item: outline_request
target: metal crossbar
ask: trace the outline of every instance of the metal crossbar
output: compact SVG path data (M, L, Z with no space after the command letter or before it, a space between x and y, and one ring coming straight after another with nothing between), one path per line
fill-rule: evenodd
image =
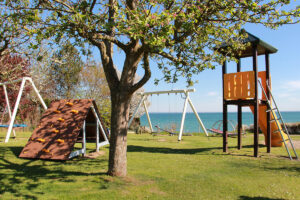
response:
M295 156L296 160L298 160L298 156L293 144L293 143L287 128L283 120L282 116L280 112L273 96L270 88L268 84L266 84L266 88L271 96L271 100L269 100L267 95L264 89L260 80L258 80L259 83L265 97L267 101L268 109L270 109L265 112L271 112L273 117L273 120L270 120L276 122L276 124L278 128L279 129L273 132L280 132L281 137L284 144L287 152L291 161L293 158L289 150L287 145L287 141L289 141L291 145L293 152ZM288 137L288 139L285 139L283 135L284 133L282 129L283 128L280 128L279 120L280 120L285 132L285 133ZM279 116L279 118L277 118L274 111L277 110L277 112ZM272 107L271 102L274 104L275 108Z

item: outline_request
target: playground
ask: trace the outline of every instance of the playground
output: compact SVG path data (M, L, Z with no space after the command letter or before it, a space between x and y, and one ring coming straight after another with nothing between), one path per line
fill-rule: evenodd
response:
M152 136L148 134L137 135L133 134L128 134L128 177L122 178L111 177L106 175L108 156L108 145L101 149L104 155L94 159L79 157L63 162L58 162L39 160L18 159L18 155L32 133L29 132L19 132L17 138L7 143L2 143L0 150L0 181L1 185L0 194L0 199L100 199L149 199L238 199L242 200L267 199L297 199L300 194L298 187L300 183L300 163L296 161L289 161L284 148L272 148L272 154L268 154L264 145L263 137L260 137L259 146L260 153L258 158L253 158L253 138L251 134L243 138L243 147L240 151L236 149L236 138L228 138L229 153L222 153L222 137L190 136L185 136L181 142L177 142L177 136ZM86 147L88 153L95 150L95 144L89 142ZM300 135L293 136L294 141L300 141ZM296 152L300 153L299 147Z
M297 199L300 195L298 188L300 184L299 170L300 166L298 157L300 136L289 134L271 88L270 55L276 53L277 49L251 34L241 42L251 44L239 52L229 50L232 44L223 44L215 50L224 55L234 57L236 64L234 72L228 70L227 61L222 62L222 100L222 120L218 120L213 127L205 127L189 95L197 90L191 88L140 92L135 94L141 97L130 116L128 110L117 109L112 105L120 103L111 96L111 131L107 128L96 104L96 100L88 99L60 98L45 102L30 77L25 77L0 83L4 96L1 123L1 128L8 128L0 137L2 144L0 148L0 199L87 199L129 199L286 199ZM178 95L184 102L179 130L170 130L152 124L147 107L147 100L153 95L169 95ZM16 135L16 128L25 128L26 124L20 123L17 115L21 100L28 84L33 88L31 93L35 93L41 115L38 124L29 132L19 131ZM144 108L151 134L128 134L127 144L127 131L140 107ZM199 132L195 134L183 134L187 108L190 107L197 120ZM242 116L244 106L253 112L253 130L246 133L243 129ZM228 110L229 105L237 108L237 124L232 126L233 131L229 129ZM20 84L16 98L8 94L7 85ZM252 59L251 70L246 71L242 61L245 57ZM258 56L264 56L264 64L258 61ZM259 138L259 128L264 135ZM117 93L121 100L124 93ZM262 71L258 68L259 64L263 65Z

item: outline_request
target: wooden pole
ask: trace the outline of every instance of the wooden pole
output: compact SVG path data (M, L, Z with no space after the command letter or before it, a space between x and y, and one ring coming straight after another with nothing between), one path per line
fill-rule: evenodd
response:
M223 89L223 152L227 152L228 150L228 136L227 131L228 127L227 120L227 103L225 99L224 88L224 76L227 72L227 64L226 60L223 64L222 71L222 75L223 85L222 83Z
M242 123L242 107L239 103L238 108L238 128L237 126L238 132L238 147L236 147L240 150L242 147L242 142L241 138L242 139L241 135ZM239 57L237 65L237 72L241 72L241 60Z
M267 112L267 137L266 141L267 149L267 153L270 153L271 151L271 125L270 127L271 113L269 112ZM265 54L266 73L266 84L269 85L270 89L271 82L270 77L270 67L269 58L269 54L267 51ZM266 88L267 97L271 102L271 98L270 91L267 89Z
M258 121L259 111L258 90L258 77L257 60L257 46L255 43L253 46L253 69L255 76L255 91L254 108L254 157L258 157L258 152L259 130Z

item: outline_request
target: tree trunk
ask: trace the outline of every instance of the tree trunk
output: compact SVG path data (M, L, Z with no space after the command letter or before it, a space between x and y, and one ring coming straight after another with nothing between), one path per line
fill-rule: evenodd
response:
M115 91L111 95L111 106L112 104L111 111L112 112L111 119L111 127L110 146L109 161L109 165L108 174L112 176L119 176L123 177L127 175L127 130L129 118L129 112L131 96L125 92Z

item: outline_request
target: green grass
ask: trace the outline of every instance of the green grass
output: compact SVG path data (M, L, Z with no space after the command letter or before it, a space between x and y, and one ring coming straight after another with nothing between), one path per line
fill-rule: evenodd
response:
M300 162L288 160L284 148L272 148L272 154L266 154L266 148L261 145L259 158L254 158L252 145L253 137L250 133L242 139L244 147L241 151L236 150L236 138L229 138L229 153L222 153L222 137L186 136L179 143L176 136L153 136L146 134L141 135L129 134L128 139L128 177L124 178L110 177L106 175L108 156L108 147L104 148L105 155L94 159L89 159L80 157L66 162L58 162L35 160L19 159L18 155L25 144L30 133L20 133L16 139L11 139L8 144L0 143L0 199L122 199L234 199L244 200L273 199L300 199ZM88 150L92 151L95 145L88 144ZM292 136L296 140L300 141L300 136ZM5 134L1 133L1 142Z

